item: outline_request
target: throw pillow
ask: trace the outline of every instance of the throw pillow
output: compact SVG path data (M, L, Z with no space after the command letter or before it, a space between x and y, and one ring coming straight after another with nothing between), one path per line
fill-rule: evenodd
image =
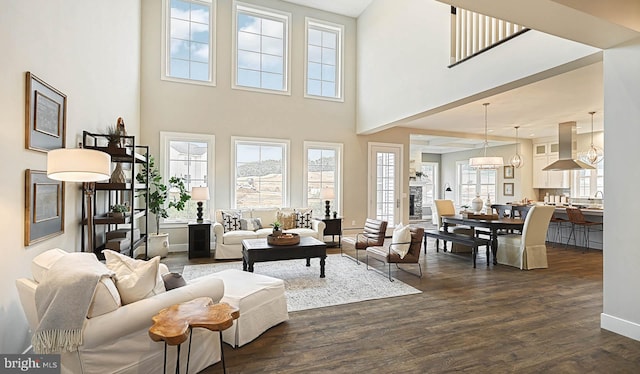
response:
M121 297L123 304L128 304L160 293L165 292L164 283L159 272L160 256L157 256L148 261L138 260L134 259L111 250L102 250L106 260L106 266L116 274L116 287Z
M240 221L240 228L241 230L245 230L254 231L263 228L262 226L261 219L259 218L253 218L247 219L241 218Z
M186 284L186 282L182 275L178 273L167 273L162 276L162 278L164 282L165 287L167 291L187 285Z
M292 229L296 228L297 224L297 214L294 212L288 213L284 213L279 211L278 213L277 211L277 220L281 223L283 231L284 230Z
M395 228L393 233L392 240L391 250L399 255L402 260L405 257L409 250L411 243L411 233L408 225L404 226L400 222Z
M297 227L300 228L306 228L311 229L312 227L312 209L305 209L307 210L303 210L297 211Z
M224 232L239 230L241 228L240 225L241 213L238 211L221 211L223 223L222 224L224 228Z

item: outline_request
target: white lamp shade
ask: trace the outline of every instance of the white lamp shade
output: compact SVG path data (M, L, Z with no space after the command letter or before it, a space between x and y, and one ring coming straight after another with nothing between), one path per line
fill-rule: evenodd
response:
M476 169L496 169L503 166L504 162L502 157L488 157L475 157L469 159L469 167Z
M48 151L47 156L47 176L52 179L56 180L74 182L94 182L108 180L110 176L111 159L110 155L104 152L95 150L76 148L71 149L65 148Z
M321 199L328 200L330 200L334 198L335 196L334 189L330 187L326 187L321 190Z
M191 196L192 200L197 201L208 201L210 198L209 191L208 187L193 187L191 191Z

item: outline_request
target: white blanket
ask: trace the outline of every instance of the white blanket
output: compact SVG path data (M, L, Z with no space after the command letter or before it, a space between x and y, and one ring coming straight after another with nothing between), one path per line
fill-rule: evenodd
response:
M32 338L32 342L35 352L44 354L75 350L82 342L82 330L97 284L102 276L110 276L114 275L105 265L99 262L93 253L69 253L56 262L48 271L36 289L35 300L39 324Z

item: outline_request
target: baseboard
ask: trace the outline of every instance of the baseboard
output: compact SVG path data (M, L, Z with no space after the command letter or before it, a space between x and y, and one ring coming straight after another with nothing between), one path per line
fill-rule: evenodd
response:
M640 324L622 319L620 318L603 313L601 313L601 328L635 340L640 341Z

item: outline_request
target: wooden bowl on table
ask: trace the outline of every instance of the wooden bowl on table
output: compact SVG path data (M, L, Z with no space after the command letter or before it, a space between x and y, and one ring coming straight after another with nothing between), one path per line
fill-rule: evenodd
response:
M300 240L300 236L295 233L284 233L277 236L271 234L267 236L267 242L269 245L284 246L294 245L299 244Z

